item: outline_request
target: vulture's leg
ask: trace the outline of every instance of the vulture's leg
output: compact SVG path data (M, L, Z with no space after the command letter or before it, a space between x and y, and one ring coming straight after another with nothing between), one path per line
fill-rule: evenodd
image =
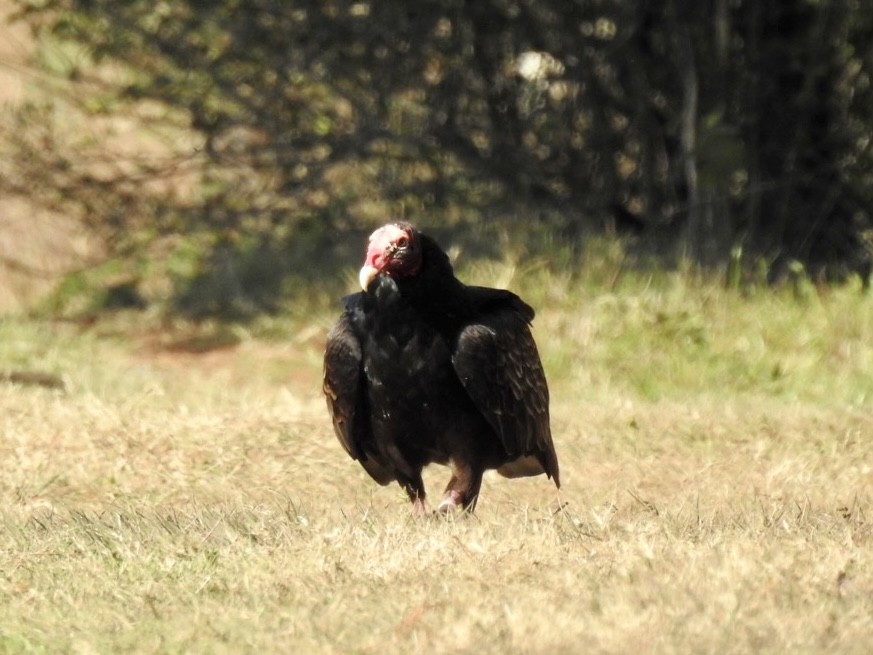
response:
M452 465L453 474L446 488L443 498L436 511L449 512L458 508L471 512L475 509L476 502L478 498L484 471L479 467L464 463L460 463L453 460Z
M422 516L426 515L426 507L425 503L426 495L420 471L415 477L400 479L399 482L406 492L412 504L413 513L418 516Z

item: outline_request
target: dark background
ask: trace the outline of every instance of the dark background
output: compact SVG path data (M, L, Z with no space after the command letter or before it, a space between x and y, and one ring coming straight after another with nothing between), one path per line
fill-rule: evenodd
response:
M81 221L106 244L102 261L127 262L123 293L105 302L149 303L136 287L154 262L177 262L167 294L174 308L202 314L259 312L332 267L326 262L357 262L366 233L382 222L403 217L445 234L463 235L478 254L500 256L500 234L523 235L532 253L546 252L557 242L571 249L592 235L607 234L625 240L634 259L671 267L682 259L716 271L733 266L773 283L798 270L818 282L840 282L857 272L866 283L871 269L871 176L873 4L850 0L675 0L628 2L621 0L290 1L20 0L17 18L31 25L38 40L76 48L77 58L45 69L79 89L54 102L32 103L18 109L18 129L4 138L14 154L0 189ZM129 116L176 144L192 140L194 147L168 148L165 157L81 162L86 150L99 160L100 146L59 135L58 102L65 110L99 118Z

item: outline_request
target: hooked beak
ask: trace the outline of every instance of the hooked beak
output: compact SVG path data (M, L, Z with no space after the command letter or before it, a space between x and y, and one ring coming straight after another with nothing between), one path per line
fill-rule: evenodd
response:
M361 268L359 275L359 281L362 289L366 292L370 284L379 274L381 270L374 266L367 264Z

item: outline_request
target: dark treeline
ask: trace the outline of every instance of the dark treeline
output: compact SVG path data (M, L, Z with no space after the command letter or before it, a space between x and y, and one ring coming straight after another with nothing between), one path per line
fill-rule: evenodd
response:
M870 276L871 180L873 5L857 0L472 0L391 1L179 0L42 0L21 3L21 18L52 38L84 45L92 63L118 66L125 74L96 76L76 67L66 75L100 92L100 112L122 112L148 103L165 109L164 119L197 134L202 146L187 164L194 172L195 190L182 193L142 182L167 171L150 163L101 175L21 136L19 176L3 183L13 191L33 190L35 177L51 175L54 194L45 200L74 207L120 251L136 249L166 233L202 234L215 264L222 249L251 248L261 262L295 244L315 247L327 231L363 231L385 218L401 215L433 224L537 221L571 239L597 230L627 234L669 259L681 253L711 267L738 258L765 263L776 278L794 261L819 280L838 280L853 272Z

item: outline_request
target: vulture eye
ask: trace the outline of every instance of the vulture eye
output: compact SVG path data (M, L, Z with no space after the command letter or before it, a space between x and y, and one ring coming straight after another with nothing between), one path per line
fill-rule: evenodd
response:
M401 237L397 239L396 244L398 248L405 248L409 245L409 241L408 237L404 236L401 236Z

